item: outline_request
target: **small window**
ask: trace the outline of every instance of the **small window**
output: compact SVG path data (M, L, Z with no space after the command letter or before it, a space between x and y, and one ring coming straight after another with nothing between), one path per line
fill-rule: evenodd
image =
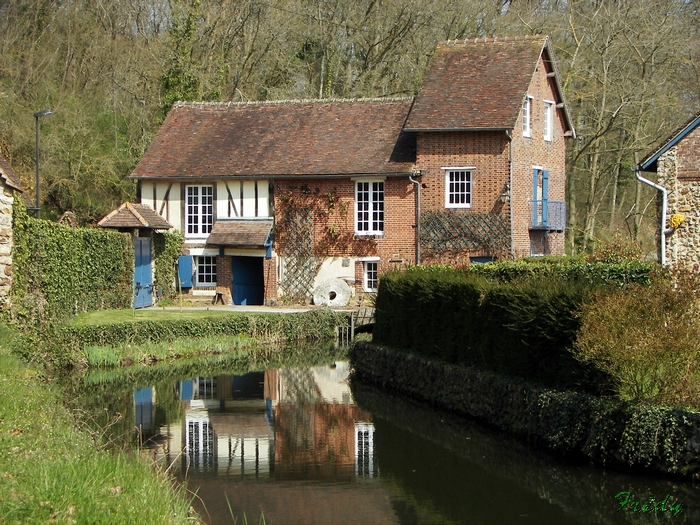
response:
M378 288L378 263L373 261L374 262L364 262L364 292L376 292Z
M217 283L217 275L216 256L198 256L196 259L196 282L198 287L214 287Z
M446 191L445 204L446 208L467 208L471 207L472 177L472 171L469 169L446 169Z
M532 103L533 97L527 96L523 104L522 117L523 137L531 137L532 131L531 122L532 124Z
M544 101L544 141L552 141L553 135L553 110L554 106L553 102L549 101Z
M355 201L356 209L356 214L355 231L357 235L379 235L383 234L384 228L384 181L358 181L356 184L356 197Z

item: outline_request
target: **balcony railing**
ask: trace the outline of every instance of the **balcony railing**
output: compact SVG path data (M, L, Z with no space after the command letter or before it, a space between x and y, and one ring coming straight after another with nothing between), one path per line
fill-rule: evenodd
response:
M566 203L560 201L538 200L529 201L531 205L531 222L530 229L540 229L550 231L564 231L566 227Z

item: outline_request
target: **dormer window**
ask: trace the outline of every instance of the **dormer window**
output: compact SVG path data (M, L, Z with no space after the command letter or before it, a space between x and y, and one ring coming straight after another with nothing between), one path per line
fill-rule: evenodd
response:
M522 115L523 137L532 137L532 105L533 97L528 95L525 100L523 104Z

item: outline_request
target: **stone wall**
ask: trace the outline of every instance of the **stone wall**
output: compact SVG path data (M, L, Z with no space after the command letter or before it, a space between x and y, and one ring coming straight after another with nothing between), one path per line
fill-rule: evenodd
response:
M672 147L661 156L658 161L658 182L668 190L667 224L663 227L668 227L668 222L675 213L684 215L684 220L677 229L671 233L667 234L665 250L666 262L671 267L686 267L700 270L700 178L697 173L683 168L700 158L700 129L696 128L677 145ZM688 147L692 145L697 147Z
M14 195L14 190L7 185L4 178L0 176L0 309L9 303L12 269L12 215Z

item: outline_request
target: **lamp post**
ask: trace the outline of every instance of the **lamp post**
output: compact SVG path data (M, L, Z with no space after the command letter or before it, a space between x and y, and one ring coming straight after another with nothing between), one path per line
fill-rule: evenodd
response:
M49 109L44 109L33 114L35 119L36 141L36 206L37 218L40 218L41 214L40 205L40 163L39 140L39 118L52 115L54 113Z

